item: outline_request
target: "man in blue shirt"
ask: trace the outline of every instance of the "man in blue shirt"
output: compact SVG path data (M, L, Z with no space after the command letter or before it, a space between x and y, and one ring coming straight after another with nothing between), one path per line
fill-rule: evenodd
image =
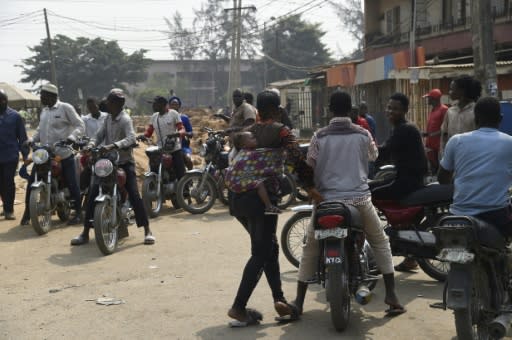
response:
M450 207L451 214L474 216L494 225L506 236L512 236L512 212L509 199L508 188L512 186L512 137L499 131L498 127L502 117L500 113L500 103L493 97L483 97L474 106L475 122L477 130L452 136L446 145L443 157L440 164L438 179L441 184L450 183L452 175L454 180L454 192L453 203Z
M3 150L0 154L0 196L3 202L3 214L7 220L14 220L13 205L14 204L15 190L14 178L19 160L19 152L23 150L21 147L23 143L27 140L27 136L24 124L20 114L8 106L8 97L6 93L0 89L0 150ZM22 153L25 160L29 150L24 150Z

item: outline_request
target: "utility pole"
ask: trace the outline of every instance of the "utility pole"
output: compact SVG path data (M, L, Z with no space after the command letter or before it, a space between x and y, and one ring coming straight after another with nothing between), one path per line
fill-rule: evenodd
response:
M494 96L498 96L496 68L496 61L494 51L493 29L494 25L491 14L491 1L485 0L472 0L472 31L473 53L475 78L479 80L482 84L484 95Z
M241 83L240 76L240 54L242 22L241 13L242 9L250 9L254 11L257 10L255 6L242 7L242 0L233 0L233 8L224 9L224 11L233 11L232 42L230 65L229 80L228 86L227 101L227 106L231 106L232 102L231 97L233 90L239 87Z
M44 8L44 16L46 28L47 38L49 56L51 69L51 82L56 86L58 86L57 81L56 71L55 62L53 55L51 38L47 16L46 8Z

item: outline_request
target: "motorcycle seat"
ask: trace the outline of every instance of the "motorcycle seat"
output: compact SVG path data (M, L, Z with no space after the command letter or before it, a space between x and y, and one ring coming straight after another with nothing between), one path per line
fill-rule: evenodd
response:
M478 240L479 244L485 247L498 249L502 249L506 247L507 241L503 234L493 225L475 217L469 216L447 216L442 218L439 222L440 226L463 225L467 226L472 227Z
M316 209L316 213L317 217L326 215L335 214L339 214L348 218L348 222L350 226L355 227L363 227L362 219L358 209L355 206L343 203L344 202L333 200L329 200L323 202L318 205Z
M400 205L407 206L419 206L427 204L440 203L450 203L452 200L454 187L451 185L432 184L415 191L399 201Z

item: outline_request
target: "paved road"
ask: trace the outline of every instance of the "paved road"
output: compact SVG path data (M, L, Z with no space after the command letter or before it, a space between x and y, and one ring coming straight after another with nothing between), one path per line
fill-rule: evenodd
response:
M271 295L265 280L261 280L250 302L250 306L263 311L264 319L261 325L243 329L231 329L227 327L227 310L231 304L249 251L249 240L245 230L226 213L226 209L219 204L205 215L192 215L166 208L163 215L151 222L158 243L153 246L142 246L143 232L130 226L131 236L121 244L116 254L105 257L100 254L93 240L84 247L69 247L69 240L81 231L81 227L56 227L47 236L37 237L30 226L21 228L16 222L0 220L0 270L2 283L0 289L0 338L11 339L105 338L114 339L332 339L341 337L348 339L455 339L453 316L451 312L431 309L427 305L441 298L442 286L422 273L397 275L397 288L401 299L409 312L396 318L384 318L383 283L379 282L372 302L364 307L353 304L350 327L341 335L333 329L325 302L324 291L318 286L312 286L308 293L302 320L293 324L279 325L275 323ZM288 298L293 299L297 271L281 256L283 287ZM97 305L93 300L103 296L125 300L124 304L112 306ZM291 213L287 212L280 217L279 230Z

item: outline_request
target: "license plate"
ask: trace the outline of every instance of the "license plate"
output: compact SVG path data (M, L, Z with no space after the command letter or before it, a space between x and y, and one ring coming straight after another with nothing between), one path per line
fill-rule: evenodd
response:
M342 238L346 238L348 235L348 229L344 228L338 228L340 227L336 228L319 230L315 230L315 239L320 240L332 237L341 239Z
M465 264L473 261L475 256L474 254L469 252L465 249L461 248L445 248L438 254L437 258L442 261L458 263Z

